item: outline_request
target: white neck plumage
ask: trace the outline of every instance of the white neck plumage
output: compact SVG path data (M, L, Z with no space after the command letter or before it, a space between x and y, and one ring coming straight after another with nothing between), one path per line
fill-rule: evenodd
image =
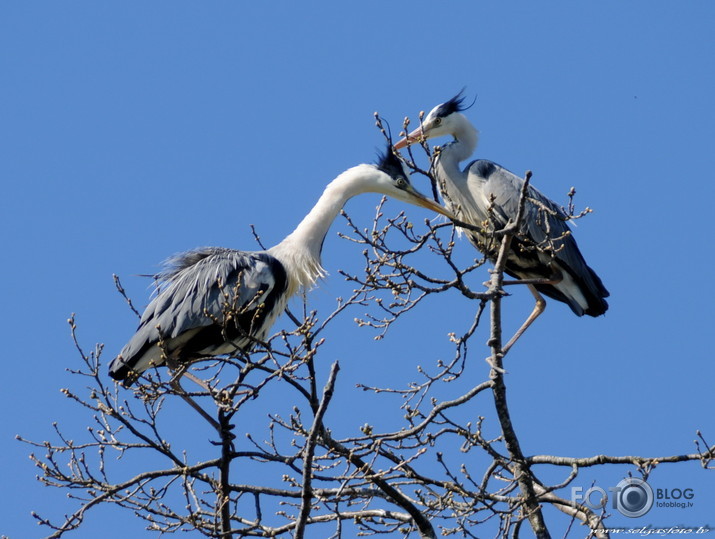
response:
M289 282L289 296L295 293L302 288L309 288L315 284L317 280L327 275L321 264L321 252L324 239L334 220L346 202L354 196L372 190L368 187L375 182L375 177L380 173L373 165L358 165L342 173L328 185L316 204L291 234L278 244L267 251L283 264L288 274Z
M454 140L444 146L438 161L438 165L442 167L446 175L450 177L456 178L462 175L459 163L469 158L477 147L479 134L478 130L473 126L465 116L460 113L454 113L456 116L453 134Z

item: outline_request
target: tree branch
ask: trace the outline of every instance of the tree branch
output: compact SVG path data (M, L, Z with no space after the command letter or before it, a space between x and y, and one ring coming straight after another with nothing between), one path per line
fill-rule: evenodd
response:
M312 492L313 460L317 438L320 432L324 430L322 420L333 394L336 379L339 368L339 364L337 361L332 364L328 380L324 388L322 398L314 419L306 444L304 451L303 484L301 505L298 519L296 523L295 538L300 539L304 538L305 528L310 512L313 493Z

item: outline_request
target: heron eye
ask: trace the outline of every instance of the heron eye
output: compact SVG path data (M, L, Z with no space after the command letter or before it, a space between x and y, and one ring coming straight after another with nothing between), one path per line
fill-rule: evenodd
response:
M396 184L398 188L403 189L407 186L407 182L405 178L401 176L396 179Z
M437 126L441 125L442 121L442 118L440 117L436 117L434 120L434 125Z

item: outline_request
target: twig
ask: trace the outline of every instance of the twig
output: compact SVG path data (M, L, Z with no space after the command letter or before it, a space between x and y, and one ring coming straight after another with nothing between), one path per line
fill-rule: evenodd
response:
M339 368L339 364L337 361L332 364L328 380L324 388L322 398L314 419L306 444L304 451L303 481L301 506L298 519L296 523L295 536L296 539L303 539L307 520L311 510L312 492L313 460L317 438L320 432L324 429L322 421L328 405L332 397L336 379Z

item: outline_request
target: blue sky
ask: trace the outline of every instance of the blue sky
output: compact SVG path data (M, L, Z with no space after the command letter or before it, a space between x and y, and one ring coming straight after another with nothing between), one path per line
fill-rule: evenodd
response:
M714 247L710 224L715 193L711 159L715 133L715 72L713 68L715 7L711 2L634 1L625 3L413 2L308 3L170 2L5 2L0 8L0 175L3 184L0 209L4 248L2 271L4 369L0 395L0 445L5 464L0 499L5 516L0 533L19 538L38 535L29 510L60 508L63 493L39 486L25 446L13 438L47 439L55 419L81 434L83 418L58 389L79 383L65 371L78 365L66 320L74 311L85 348L101 341L111 357L132 333L136 322L113 287L112 273L119 274L136 304L145 305L148 283L136 275L155 271L159 262L175 252L204 245L254 249L249 224L254 224L267 244L277 243L301 220L329 180L351 165L371 161L382 141L371 116L376 109L394 125L447 99L462 88L477 101L467 114L482 133L476 156L492 159L519 174L531 168L534 186L558 201L575 185L578 203L596 209L575 231L580 247L611 292L609 313L598 319L577 319L565 306L553 303L508 357L511 408L526 453L584 456L607 454L669 455L693 452L696 428L714 444L712 323ZM455 294L436 298L380 343L348 323L335 340L351 339L353 348L329 352L340 358L346 399L355 383L414 378L415 366L450 353L445 331L466 329L474 306ZM656 509L635 523L613 517L613 525L714 525L715 479L695 462L656 468L653 485L696 489L692 510ZM360 269L360 254L336 236L344 226L339 220L325 242L324 265L332 276L309 296L311 305L325 312L349 287L338 275L339 268ZM91 515L86 528L116 538L138 530L131 514L111 513L112 528ZM516 328L532 307L529 292L517 289L507 303L506 324ZM583 471L582 484L615 485L629 468ZM353 219L367 226L377 198L366 196L347 205ZM474 353L474 377L485 377L488 369ZM430 216L419 208L406 208L417 221ZM364 402L366 418L380 414ZM472 248L462 241L465 259Z

